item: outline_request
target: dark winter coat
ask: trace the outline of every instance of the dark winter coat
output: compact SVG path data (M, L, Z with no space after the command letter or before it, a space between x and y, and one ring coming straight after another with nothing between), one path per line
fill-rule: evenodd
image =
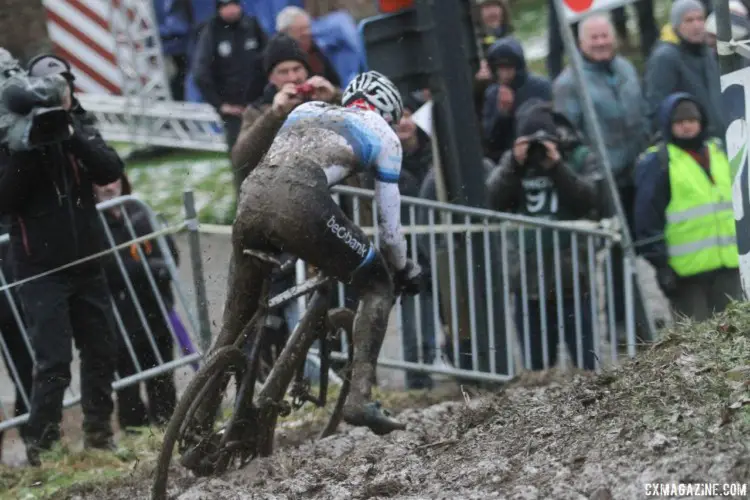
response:
M196 83L205 101L218 109L223 104L246 105L252 102L262 94L267 80L263 67L263 51L267 42L267 37L256 18L244 15L238 23L226 24L218 15L209 20L202 29L195 53L193 70Z
M496 65L495 61L508 58L516 63L516 76L510 86L514 93L514 102L513 109L507 113L498 109L497 99L500 86L496 83L489 86L485 93L484 106L482 116L482 125L487 151L487 156L497 161L502 154L509 149L515 136L516 111L527 101L532 98L539 98L546 101L552 101L552 85L548 79L529 73L521 44L515 38L507 37L495 43L491 48L487 55L488 64L494 73Z
M83 123L83 110L72 114L75 133L71 138L61 143L25 152L0 155L0 214L11 216L10 241L16 279L20 279L58 267L102 250L101 229L93 193L92 184L105 185L115 181L122 175L123 165L117 153L106 144L96 129ZM99 262L89 261L76 268L99 268Z

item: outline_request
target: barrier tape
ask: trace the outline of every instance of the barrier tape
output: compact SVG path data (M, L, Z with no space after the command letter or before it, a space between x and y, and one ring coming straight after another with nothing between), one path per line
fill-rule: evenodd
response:
M134 245L166 235L180 232L188 226L187 220L182 223L162 229L115 246L105 250L79 259L58 267L18 281L0 287L0 292L2 292L32 281L58 272L86 262L100 258L106 255Z

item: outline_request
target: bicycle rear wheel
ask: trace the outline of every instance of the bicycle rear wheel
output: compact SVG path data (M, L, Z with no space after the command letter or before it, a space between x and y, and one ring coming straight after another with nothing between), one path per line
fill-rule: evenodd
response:
M337 308L328 311L328 319L329 327L339 339L342 334L346 334L347 343L347 363L343 369L338 373L343 382L337 400L336 404L326 426L321 432L317 438L320 439L327 437L335 432L341 420L343 408L350 390L354 346L353 345L353 328L355 312L347 308ZM326 357L330 353L320 353Z
M205 364L197 373L180 399L168 424L154 474L154 481L152 489L152 500L165 500L169 468L175 443L179 443L180 453L186 451L193 456L183 456L183 464L197 475L209 475L214 473L215 466L211 462L210 457L217 452L221 435L213 430L215 418L208 422L194 422L193 417L206 396L224 390L233 375L238 384L248 368L248 360L241 350L233 346L228 346L217 349ZM192 458L192 464L185 464L186 458Z

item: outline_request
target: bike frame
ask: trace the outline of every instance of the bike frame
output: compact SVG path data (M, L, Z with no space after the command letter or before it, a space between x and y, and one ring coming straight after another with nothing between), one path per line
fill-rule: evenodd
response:
M301 382L306 356L316 339L325 344L326 316L335 279L318 275L276 296L260 306L255 318L251 319L252 330L237 339L235 346L239 347L246 340L248 335L253 335L249 358L255 362L243 376L236 398L233 421L237 423L251 423L255 435L260 437L259 442L254 443L255 452L262 456L269 456L273 449L273 436L279 414L288 414L291 409L281 404L294 375L298 373L298 381ZM265 321L270 311L280 307L297 298L311 292L315 292L302 318L291 334L256 397L254 382L258 367L258 351L268 330ZM327 400L328 368L325 345L321 345L321 377L318 397L314 398L304 393L301 403L308 401L323 407ZM232 443L239 447L245 446L243 437L236 435L237 430L227 427L219 448L233 448ZM264 427L267 432L258 432L257 427Z

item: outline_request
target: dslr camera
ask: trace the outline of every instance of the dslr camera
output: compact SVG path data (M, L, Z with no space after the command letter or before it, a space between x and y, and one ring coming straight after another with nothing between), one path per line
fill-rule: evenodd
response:
M304 83L297 85L296 90L298 96L304 101L308 101L312 100L313 92L314 94L315 89L312 84L307 83Z
M538 130L535 133L528 137L529 141L526 158L526 165L533 166L540 164L547 156L547 149L544 143L546 141L552 142L558 144L559 140L557 136L549 133L543 130Z

